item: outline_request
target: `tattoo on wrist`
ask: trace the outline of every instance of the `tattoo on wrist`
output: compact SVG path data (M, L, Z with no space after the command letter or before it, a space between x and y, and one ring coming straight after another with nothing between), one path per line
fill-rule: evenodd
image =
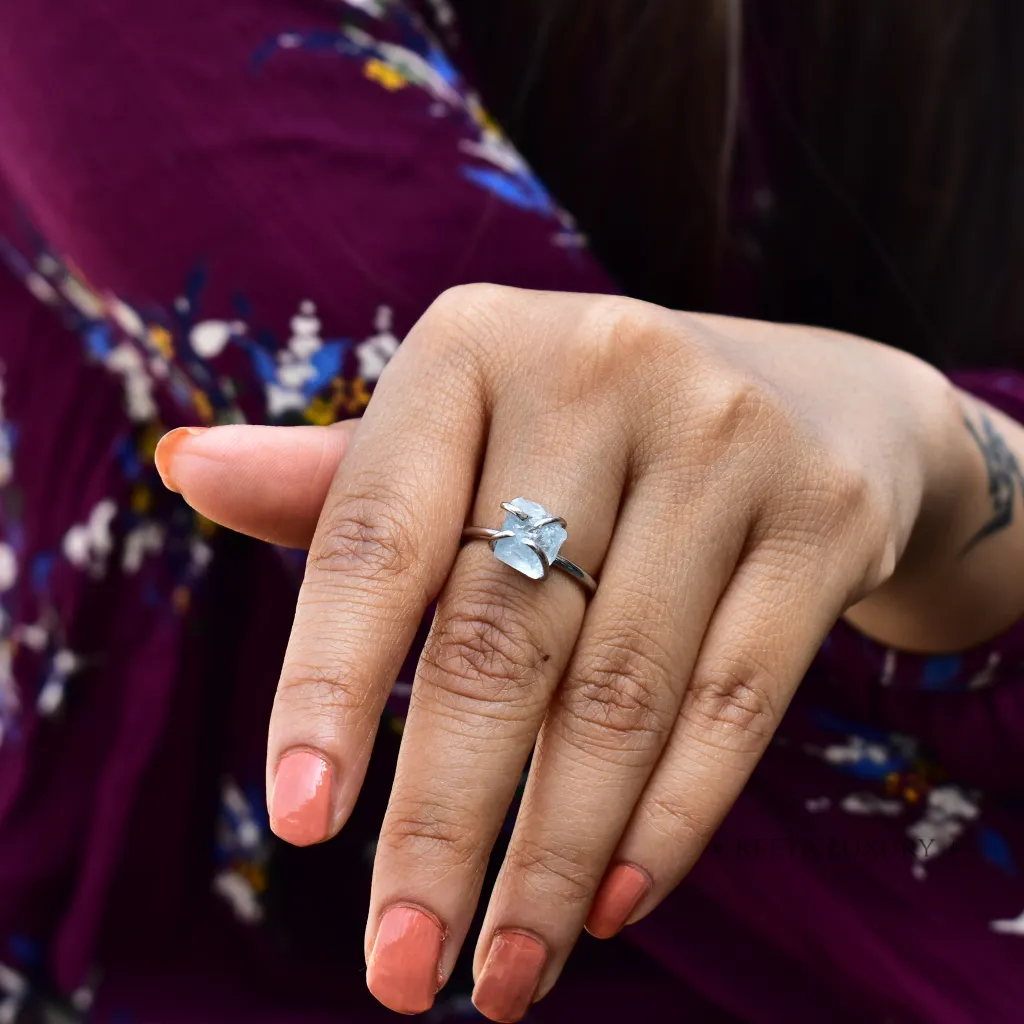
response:
M1024 475L1016 457L1004 438L984 411L978 408L978 423L973 423L968 414L964 414L964 423L981 452L985 461L988 477L988 491L992 506L992 512L990 518L967 543L961 551L962 556L986 538L1008 527L1014 519L1018 491L1024 499Z

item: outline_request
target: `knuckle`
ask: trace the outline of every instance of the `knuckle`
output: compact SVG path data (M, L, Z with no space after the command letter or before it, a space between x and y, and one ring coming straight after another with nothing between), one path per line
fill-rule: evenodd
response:
M874 485L861 468L835 456L823 456L809 461L802 486L795 489L787 496L779 496L784 522L801 533L816 546L838 544L852 557L861 545L844 543L853 535L860 536L887 519L879 511L879 496Z
M663 654L650 640L635 632L628 631L594 637L590 649L568 683L560 692L560 701L567 727L583 737L591 744L621 747L628 738L630 748L638 741L655 739L670 730L672 715L668 703L669 692Z
M412 804L400 803L390 807L381 829L378 844L386 852L447 863L464 863L472 859L480 850L480 837L476 828L465 820L460 820L456 809L438 802L420 800Z
M508 870L515 883L529 898L542 904L553 902L563 905L586 904L591 898L599 881L585 850L580 846L545 842L523 837L517 841L507 854Z
M749 754L759 752L771 738L777 719L773 696L779 689L770 674L750 660L724 661L712 669L703 671L693 679L684 703L683 716L696 726L703 745L734 753Z
M307 713L318 716L340 713L361 713L366 710L367 698L366 687L335 663L310 662L289 659L284 666L278 687L279 697L287 702L289 711L293 713Z
M705 439L716 456L723 450L771 438L777 442L786 431L788 417L766 383L731 368L714 374L712 381L702 389L704 397L701 408Z
M603 296L589 301L583 309L575 328L564 342L561 350L567 362L566 373L557 375L557 379L572 384L579 396L603 395L611 390L621 399L623 380L639 374L650 374L656 355L666 347L666 332L657 315L644 303L618 296Z
M433 355L463 364L468 356L475 357L494 347L488 343L499 334L504 317L503 311L508 305L516 289L487 283L472 283L453 286L440 293L429 306L414 332L416 343L427 347Z
M701 815L697 807L685 797L692 792L692 787L682 785L676 790L670 791L666 790L646 797L641 805L640 814L641 824L662 839L683 851L699 850L715 830L716 824Z
M416 539L410 524L416 520L404 499L392 492L376 487L372 493L346 497L332 507L326 510L307 564L307 576L312 575L315 582L324 582L340 577L353 578L363 582L378 581L394 582L396 578L409 576L420 563Z
M864 472L858 468L833 464L827 472L825 485L827 489L828 499L835 518L843 523L860 518L867 512L873 503L874 495L871 483Z
M574 334L574 343L585 351L612 356L619 354L624 346L634 343L635 337L641 332L642 320L640 304L622 296L602 296L589 303L583 312L580 323L581 329Z
M858 467L842 466L831 470L827 484L828 493L824 527L821 531L822 538L838 546L844 557L853 562L853 571L857 582L855 592L868 593L889 579L895 571L900 553L896 532L891 527L899 519L893 510L899 506L899 497L885 492Z
M519 707L532 707L536 700L537 684L545 659L538 634L540 626L532 623L537 615L516 599L505 581L499 586L493 580L477 580L471 589L454 600L454 608L441 610L420 655L420 677L436 700L441 693L449 710L453 709L453 700L466 705L479 714L481 704L509 710Z
M502 285L483 282L460 284L448 287L435 298L428 310L435 314L443 316L447 315L458 316L469 310L484 308L493 308L509 300L515 289Z
M899 521L900 498L897 484L888 487L854 458L841 452L807 453L797 476L786 489L778 489L767 504L768 515L764 523L775 542L787 544L791 577L795 570L831 590L836 584L834 569L841 565L848 579L857 581L848 597L863 596L890 578L895 571L900 554L898 535L892 526Z

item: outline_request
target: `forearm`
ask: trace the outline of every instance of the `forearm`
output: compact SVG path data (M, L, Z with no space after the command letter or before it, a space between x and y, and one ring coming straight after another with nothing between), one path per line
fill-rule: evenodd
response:
M930 484L913 534L891 580L847 612L847 621L871 637L901 649L935 652L963 650L994 637L1024 614L1024 427L985 402L955 388L949 414L959 420L954 429L947 429L928 454Z

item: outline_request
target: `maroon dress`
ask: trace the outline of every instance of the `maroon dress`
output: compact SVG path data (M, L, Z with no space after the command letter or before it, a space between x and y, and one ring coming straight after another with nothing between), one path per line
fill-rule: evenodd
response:
M365 991L362 943L372 856L421 635L399 677L356 816L335 840L313 849L288 848L268 832L263 789L266 725L301 574L301 557L217 529L160 486L152 454L161 432L178 425L231 422L324 423L360 413L403 334L442 289L468 280L591 292L616 290L572 223L487 116L457 65L456 24L442 0L415 9L392 0L231 0L141 4L127 0L34 0L0 7L0 1020L85 1020L114 1024L367 1022L391 1017ZM689 879L652 915L607 944L584 937L557 989L531 1012L530 1020L1008 1022L1024 1020L1024 626L962 656L922 657L880 647L840 623L829 638L743 796ZM1024 375L982 367L959 382L1018 418L1024 418ZM429 1019L473 1018L466 956Z

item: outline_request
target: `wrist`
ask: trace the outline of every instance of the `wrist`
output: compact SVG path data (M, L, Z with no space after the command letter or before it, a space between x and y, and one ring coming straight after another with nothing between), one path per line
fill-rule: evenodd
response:
M934 392L929 398L930 413L923 422L920 450L924 468L921 504L905 554L898 569L910 579L932 576L955 564L983 516L987 495L984 468L966 425L971 399L938 371L928 367L933 376Z
M863 600L849 609L844 618L864 633L892 646L923 651L959 650L979 641L987 626L972 613L966 615L962 602L952 595L965 568L961 554L983 516L987 492L984 469L964 422L968 399L941 372L914 357L906 356L907 427L904 441L907 464L915 466L916 474L907 469L907 477L916 480L916 503L905 545L891 577Z

